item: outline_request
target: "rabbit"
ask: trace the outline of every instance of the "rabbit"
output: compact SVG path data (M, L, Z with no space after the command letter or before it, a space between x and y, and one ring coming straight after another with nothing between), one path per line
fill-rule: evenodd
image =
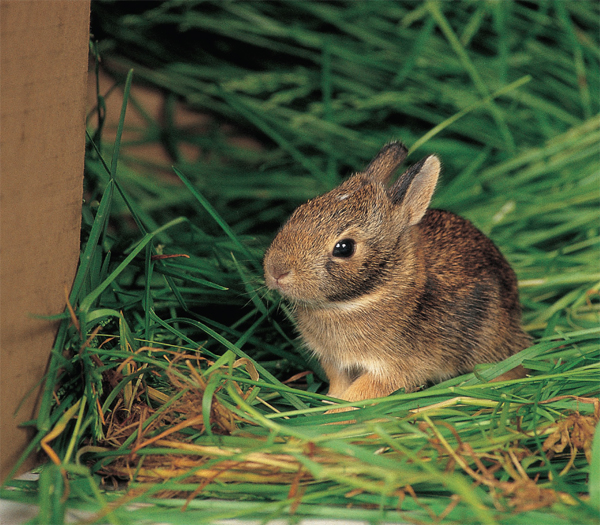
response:
M408 169L388 188L388 182L407 154L406 146L396 141L385 145L364 171L354 174L333 190L298 207L281 229L266 252L263 260L266 286L280 293L291 305L297 329L304 344L318 359L330 382L328 396L354 402L386 396L402 388L408 393L430 382L436 382L472 371L475 364L499 362L527 347L531 340L521 327L521 314L515 273L493 242L465 219L447 211L429 208L441 168L439 157L431 154ZM527 371L520 366L497 379L523 378Z

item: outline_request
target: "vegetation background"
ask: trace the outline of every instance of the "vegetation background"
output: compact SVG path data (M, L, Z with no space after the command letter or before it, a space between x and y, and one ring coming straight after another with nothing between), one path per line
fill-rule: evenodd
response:
M599 3L592 1L459 1L254 2L173 0L159 3L98 1L92 3L91 73L98 79L95 106L89 111L81 263L50 363L32 449L41 448L51 458L37 482L13 481L0 496L40 504L38 522L62 523L67 507L92 511L91 522L209 523L222 518L329 517L377 522L514 523L597 523L600 506L600 440L592 440L599 418L599 196L600 80ZM355 424L342 415L326 415L324 375L298 344L285 305L263 288L261 257L280 224L298 204L337 185L346 175L362 168L384 143L401 138L410 149L409 164L435 151L445 167L433 204L468 217L498 244L519 275L525 327L536 338L534 346L511 359L412 394L398 393L352 412ZM520 363L533 371L528 379L489 384L487 380ZM160 112L147 105L147 92L160 93ZM106 112L117 99L121 114ZM128 481L109 491L103 483ZM153 507L130 507L134 502L153 502ZM107 74L113 79L109 89L101 88Z

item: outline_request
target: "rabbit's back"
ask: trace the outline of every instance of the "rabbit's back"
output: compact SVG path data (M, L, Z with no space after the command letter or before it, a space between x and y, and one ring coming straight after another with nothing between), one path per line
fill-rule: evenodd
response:
M457 371L470 371L475 364L500 361L528 346L529 338L520 327L521 311L518 297L517 278L507 261L492 241L465 219L450 212L432 209L427 212L419 225L419 243L422 253L425 281L412 318L414 328L422 333L423 329L438 341L435 345L446 355L445 359L453 361Z

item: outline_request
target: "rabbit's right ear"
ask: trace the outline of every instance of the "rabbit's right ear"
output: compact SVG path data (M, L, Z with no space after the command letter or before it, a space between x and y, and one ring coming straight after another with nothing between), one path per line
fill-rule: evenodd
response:
M430 155L413 166L403 173L392 186L387 190L393 203L399 207L403 218L410 225L415 225L420 221L427 210L434 192L441 168L440 160L434 155Z
M381 149L377 155L362 172L374 180L386 185L397 168L406 158L408 150L401 142L395 141L389 143Z

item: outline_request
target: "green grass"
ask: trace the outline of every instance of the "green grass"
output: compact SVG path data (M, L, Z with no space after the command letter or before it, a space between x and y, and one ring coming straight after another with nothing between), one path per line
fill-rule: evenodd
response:
M599 287L600 81L597 2L549 2L168 2L141 7L109 2L93 3L93 30L104 66L126 92L117 130L103 129L105 96L116 96L116 89L98 95L98 110L90 111L80 266L59 331L45 383L32 451L40 447L55 459L41 470L39 482L11 481L0 491L0 497L40 504L38 523L62 523L66 507L91 511L99 523L208 523L223 518L331 517L372 522L545 524L596 523L600 509L600 439L591 440L599 418ZM400 393L359 406L354 424L343 424L344 414L324 414L326 383L319 368L301 349L283 303L263 288L261 256L280 224L299 203L330 188L366 163L389 139L402 139L410 148L409 164L434 151L442 158L444 170L433 204L468 217L500 246L519 276L525 328L536 338L533 346L508 360L412 394ZM130 87L133 81L162 88L166 99L164 119L154 120ZM181 103L212 117L205 130L178 125L177 109ZM485 381L522 362L533 373L525 380L491 383ZM148 161L136 148L153 144L164 147L170 161ZM134 108L144 116L144 129L124 130L124 114ZM118 474L131 482L115 491L100 482ZM250 149L238 138L249 136L257 143ZM288 378L308 370L312 372L286 385ZM153 507L128 507L134 502L153 502Z

